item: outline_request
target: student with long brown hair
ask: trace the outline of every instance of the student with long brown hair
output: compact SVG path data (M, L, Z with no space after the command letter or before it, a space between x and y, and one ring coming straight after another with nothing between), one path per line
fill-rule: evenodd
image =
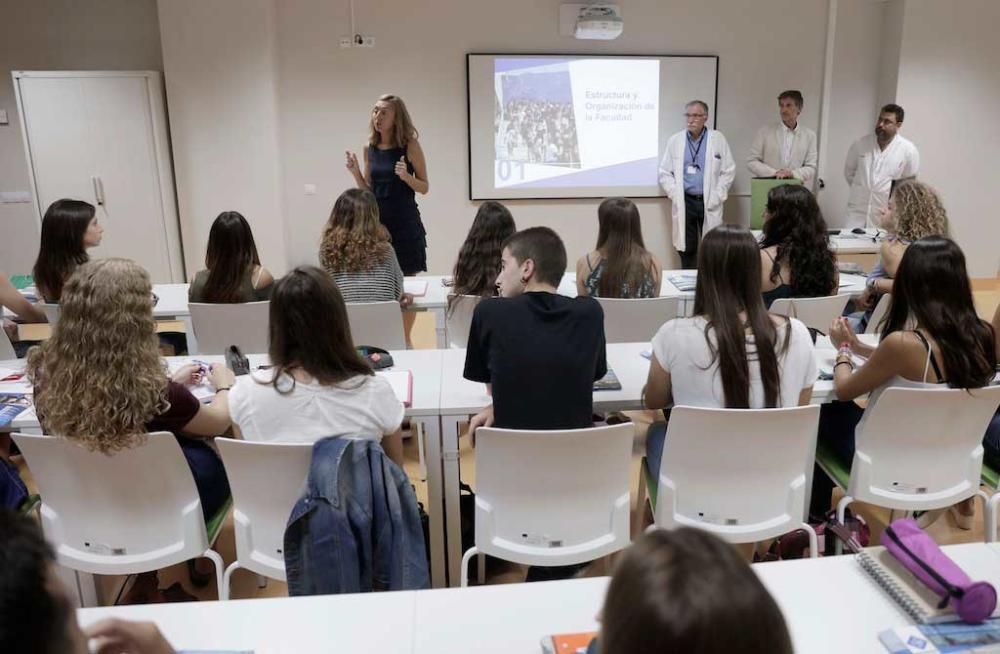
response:
M703 654L726 654L739 651L743 654L792 654L792 643L781 611L758 577L733 546L706 531L686 527L673 530L656 530L643 536L627 549L615 567L601 614L601 627L597 642L597 654L657 654L671 652L697 652Z
M363 164L359 164L357 156L349 150L346 154L346 167L353 177L359 189L371 190L377 199L380 219L391 236L391 242L404 275L413 275L426 270L426 234L415 198L415 193L426 194L429 189L425 157L418 139L418 133L403 100L395 95L387 94L380 97L373 108L370 116L368 141L363 149Z
M724 223L704 235L698 257L698 273L693 317L668 320L653 337L651 360L644 397L646 408L663 409L676 405L725 408L769 408L798 406L808 403L817 374L811 337L805 325L796 319L767 314L761 295L761 259L757 243L748 229ZM647 433L647 456L651 469L657 473L662 455L667 423L655 423Z
M233 211L224 211L217 216L210 230L205 260L206 269L197 273L189 289L189 301L194 302L217 303L243 303L269 299L274 279L271 274L261 263L250 225L240 213Z
M39 252L33 270L33 276L40 298L47 302L56 303L60 301L63 284L78 266L90 260L86 250L100 245L104 229L97 220L94 206L84 201L68 199L54 201L48 208L42 220Z
M403 466L401 426L404 408L387 381L377 376L355 349L342 296L329 276L316 267L305 266L297 268L276 283L270 306L269 353L272 369L241 377L233 389L229 404L232 420L245 440L280 442L314 442L324 437L342 435L380 441L390 459Z
M659 296L661 277L661 266L654 256L646 250L642 235L639 211L631 200L621 197L614 197L603 200L598 209L599 232L595 249L578 260L576 266L577 294L613 298L649 298Z
M496 295L496 279L501 267L502 244L516 232L516 225L510 211L502 203L490 200L482 203L478 209L472 225L461 247L453 270L452 291L453 295L470 295L484 297L492 297Z
M192 471L206 519L216 513L229 498L229 484L220 458L203 439L224 433L230 424L226 397L235 380L232 372L222 365L213 365L207 374L217 392L210 404L203 404L185 387L200 380L201 371L197 365L186 365L170 376L160 356L152 311L154 298L148 273L131 260L110 258L85 263L66 281L61 298L61 317L48 341L29 352L27 371L35 386L34 405L46 433L76 441L84 447L110 455L135 446L146 432L169 431L175 435ZM159 601L155 573L139 576L132 596ZM174 594L192 600L183 591L175 590ZM205 578L192 572L193 581Z

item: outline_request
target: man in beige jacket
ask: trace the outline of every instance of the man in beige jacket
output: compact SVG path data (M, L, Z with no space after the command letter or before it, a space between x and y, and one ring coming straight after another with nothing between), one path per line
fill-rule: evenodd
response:
M817 166L817 138L815 132L799 124L798 118L803 106L803 96L798 90L788 90L781 93L778 98L781 123L760 128L752 144L747 165L753 177L797 178L808 188L812 188Z

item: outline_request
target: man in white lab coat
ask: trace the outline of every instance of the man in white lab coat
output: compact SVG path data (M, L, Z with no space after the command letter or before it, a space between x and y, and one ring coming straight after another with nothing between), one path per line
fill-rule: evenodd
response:
M799 124L798 119L804 103L803 95L797 90L786 90L778 96L779 110L781 121L775 125L770 125L759 129L752 144L747 164L752 176L756 177L785 179L791 178L800 179L807 188L811 188L815 177L817 166L817 137L815 132Z
M898 134L904 118L904 109L897 104L886 104L881 110L874 134L869 134L857 140L849 149L845 164L845 177L850 187L845 226L849 228L880 227L880 218L887 205L892 182L915 177L919 169L919 152L914 144Z
M728 144L722 133L705 127L710 109L704 101L694 100L685 106L687 129L672 135L667 143L666 150L659 167L658 181L672 203L673 243L681 258L682 267L686 269L696 268L698 247L703 233L722 223L723 206L734 178L735 166Z

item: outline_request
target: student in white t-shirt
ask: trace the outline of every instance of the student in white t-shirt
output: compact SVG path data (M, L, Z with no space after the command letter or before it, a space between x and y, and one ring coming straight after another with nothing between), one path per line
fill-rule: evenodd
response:
M232 420L242 438L252 441L283 442L314 442L324 437L343 435L380 441L389 458L401 466L403 462L401 430L404 408L387 381L376 376L354 347L343 298L329 275L314 266L304 266L295 269L275 284L270 306L270 357L273 368L239 378L228 397Z
M670 320L659 329L652 341L652 356L644 397L646 408L659 409L677 405L725 408L757 408L790 407L808 403L817 374L812 341L807 328L797 319L767 314L761 295L761 264L758 245L748 229L723 223L705 235L699 250L698 273L693 317ZM659 470L667 424L655 423L647 433L647 457L652 471Z

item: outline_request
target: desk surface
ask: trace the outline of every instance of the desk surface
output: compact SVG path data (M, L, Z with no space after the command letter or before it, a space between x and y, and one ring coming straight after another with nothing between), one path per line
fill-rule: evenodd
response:
M538 653L540 638L555 633L597 630L596 618L604 599L608 577L565 581L391 593L168 604L78 610L78 620L85 626L105 617L155 621L175 648L253 649L257 654L277 652L414 652L418 654L480 653ZM850 556L756 564L752 568L775 598L786 619L796 651L809 654L885 654L877 638L879 631L908 625L912 622ZM1000 557L996 544L945 545L944 551L960 565Z

